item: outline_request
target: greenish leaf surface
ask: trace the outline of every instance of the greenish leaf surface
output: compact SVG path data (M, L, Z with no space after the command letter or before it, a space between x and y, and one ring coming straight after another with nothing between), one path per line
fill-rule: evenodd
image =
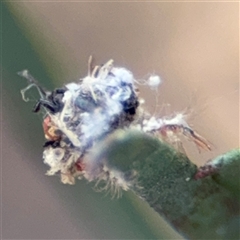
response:
M197 168L185 155L178 152L170 146L150 136L136 132L125 132L120 131L107 139L106 143L99 144L97 159L106 158L112 168L122 171L125 175L126 180L132 171L137 173L135 179L127 179L133 182L131 188L139 197L143 199L157 212L162 216L178 231L185 237L191 239L238 239L239 235L239 177L240 155L239 150L234 150L216 158L213 162L218 168L215 173L196 180L194 177L197 172Z

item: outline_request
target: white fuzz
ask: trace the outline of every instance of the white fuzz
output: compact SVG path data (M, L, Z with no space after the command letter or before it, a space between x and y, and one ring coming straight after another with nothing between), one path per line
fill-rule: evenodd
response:
M183 114L177 114L173 117L166 117L160 118L152 117L141 107L145 100L138 97L138 89L135 84L139 82L133 78L133 74L125 68L114 67L112 60L108 61L105 65L92 67L90 58L89 67L89 74L85 77L77 82L67 84L63 89L58 90L51 92L47 92L42 89L35 80L26 70L19 74L28 79L29 85L21 91L24 100L28 100L25 97L25 92L33 86L37 87L41 98L35 110L38 111L42 106L47 113L43 123L44 132L47 142L46 142L43 156L44 162L51 168L46 174L51 175L60 174L63 183L74 184L76 178L80 178L84 177L89 181L106 182L104 188L110 188L115 194L119 195L119 189L128 190L132 183L126 180L123 173L109 166L108 162L100 158L92 160L88 154L94 152L94 146L105 137L119 129L136 129L145 133L158 135L160 139L175 143L178 139L177 134L181 133L203 148L210 148L202 137L193 131L188 125ZM151 89L156 89L162 81L158 75L151 75L146 83Z
M143 126L142 128L144 132L149 132L157 130L162 126L162 121L161 119L157 119L154 117L149 118L151 119L144 119L143 122Z
M161 80L159 76L157 75L151 75L148 80L148 84L151 88L155 88L159 87L160 83L161 85Z

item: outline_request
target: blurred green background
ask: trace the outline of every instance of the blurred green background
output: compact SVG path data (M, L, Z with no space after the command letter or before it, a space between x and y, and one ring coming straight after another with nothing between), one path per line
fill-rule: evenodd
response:
M238 3L136 3L104 2L93 3L81 2L1 2L2 39L2 81L1 98L2 127L1 131L2 175L2 239L9 239L180 239L150 207L131 193L124 193L122 198L112 200L110 195L94 192L93 185L80 180L75 186L62 185L58 177L48 177L44 175L48 167L42 163L42 145L44 141L42 130L42 114L32 114L31 109L38 94L33 90L28 96L33 100L25 104L21 98L20 90L26 86L26 81L15 74L20 70L27 69L46 87L51 89L84 76L87 72L87 62L89 55L94 54L98 63L103 63L112 57L117 65L126 67L134 73L137 79L145 77L150 73L160 74L164 82L159 91L159 103L170 103L172 111L182 110L188 106L192 107L193 117L192 122L200 132L216 146L213 152L200 154L192 146L188 146L187 152L197 164L201 164L210 158L231 149L239 146L239 115L238 26ZM142 96L147 100L146 107L153 112L156 104L154 93L145 88L141 88Z

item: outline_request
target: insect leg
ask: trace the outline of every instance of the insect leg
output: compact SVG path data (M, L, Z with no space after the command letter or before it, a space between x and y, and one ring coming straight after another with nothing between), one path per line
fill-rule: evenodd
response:
M210 145L208 143L206 139L205 139L196 132L191 129L192 128L187 127L183 127L183 134L186 136L191 138L197 146L206 150L210 150L211 151L212 149Z
M18 75L27 79L29 83L29 84L25 89L21 90L21 93L24 101L29 101L29 99L27 98L25 98L25 92L31 88L34 87L36 87L38 91L40 96L42 99L46 98L46 91L39 85L37 80L35 79L34 78L28 71L29 70L24 70L20 72L18 72Z
M52 113L57 113L59 109L60 108L56 105L55 105L51 102L47 100L43 99L39 99L35 106L34 105L33 112L38 112L40 110L41 106L42 106L48 110Z

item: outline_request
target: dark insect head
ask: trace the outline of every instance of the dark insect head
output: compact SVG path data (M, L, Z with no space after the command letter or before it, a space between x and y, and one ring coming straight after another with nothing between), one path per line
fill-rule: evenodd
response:
M45 99L40 98L37 102L33 109L33 112L39 112L41 108L42 107L43 107L52 114L54 114L61 111L63 107L62 98L66 89L62 89L57 89L53 91L49 94L46 94L46 95Z

